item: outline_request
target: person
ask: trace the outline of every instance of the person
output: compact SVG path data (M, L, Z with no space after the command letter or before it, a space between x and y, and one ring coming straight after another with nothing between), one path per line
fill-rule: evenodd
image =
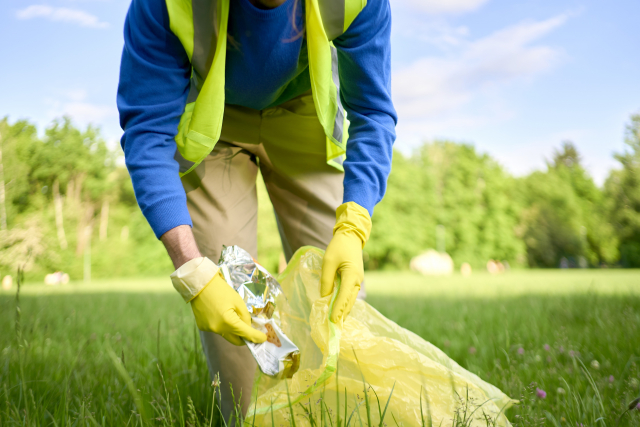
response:
M390 169L397 118L390 95L390 41L391 19L389 0L140 0L132 0L126 19L117 102L124 133L121 142L138 203L156 236L163 242L176 269L171 278L178 292L191 304L211 376L219 373L223 391L222 410L227 419L233 407L229 383L247 411L256 364L243 341L263 342L266 335L250 327L250 317L239 295L226 284L216 265L223 245L238 245L257 258L257 176L260 171L273 206L285 255L288 261L297 249L309 244L326 250L321 277L321 295L332 295L338 275L342 280L330 319L339 323L352 308L364 277L362 251L370 233L374 206L383 198Z

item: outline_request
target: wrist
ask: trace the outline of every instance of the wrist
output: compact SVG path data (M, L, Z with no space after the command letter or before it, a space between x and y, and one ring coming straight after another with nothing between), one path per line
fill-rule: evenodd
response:
M178 269L191 261L196 260L202 258L202 256L199 251L192 251L190 252L182 252L174 255L174 256L169 255L174 265L174 268Z
M179 268L191 260L202 257L197 245L190 226L186 225L181 225L170 230L163 234L160 239L163 243L173 263L175 269Z
M334 227L334 236L339 233L354 233L362 241L362 248L366 244L371 232L372 224L369 212L364 208L354 202L347 202L338 207L336 211L336 224Z

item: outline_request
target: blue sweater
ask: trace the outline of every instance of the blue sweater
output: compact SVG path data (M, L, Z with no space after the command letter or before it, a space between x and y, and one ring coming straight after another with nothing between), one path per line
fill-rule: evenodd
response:
M121 142L139 206L157 237L180 225L192 225L186 203L186 195L179 177L179 167L174 158L176 147L174 136L187 99L191 69L187 54L176 36L171 32L165 0L133 0L125 22L123 50L117 99L121 126L124 132ZM334 41L339 57L340 95L350 123L344 183L344 202L353 201L367 209L372 215L374 206L383 198L390 169L397 117L391 100L390 81L390 37L391 21L389 0L369 0L367 5L345 33ZM227 103L257 109L264 109L287 101L310 89L308 64L299 58L304 37L295 37L304 24L300 3L294 6L295 0L288 0L281 6L268 10L258 9L247 0L230 0L229 33L234 42L227 50L225 93Z

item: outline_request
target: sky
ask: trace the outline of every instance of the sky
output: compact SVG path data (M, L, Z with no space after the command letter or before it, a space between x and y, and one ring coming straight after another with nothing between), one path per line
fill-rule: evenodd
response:
M408 154L425 140L445 139L474 144L478 151L489 153L517 177L545 167L545 163L564 140L573 141L583 156L584 164L599 185L603 183L611 168L618 167L612 153L624 151L624 128L631 114L640 112L640 31L637 26L640 4L638 0L527 0L391 0L393 19L392 42L392 86L394 103L399 115L396 148ZM32 120L42 130L56 118L67 115L79 126L97 125L110 145L117 146L121 133L115 101L123 39L122 28L130 0L1 0L0 5L0 100L0 117Z

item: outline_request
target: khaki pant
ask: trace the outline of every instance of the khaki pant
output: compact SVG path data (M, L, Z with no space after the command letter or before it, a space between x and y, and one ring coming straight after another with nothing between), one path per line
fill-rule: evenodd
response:
M257 202L256 179L259 168L274 208L286 260L301 246L310 245L325 249L332 236L336 208L342 203L344 174L326 163L325 133L317 118L310 92L279 106L260 111L231 105L226 106L221 138L212 153L193 171L181 179L187 195L188 208L193 222L193 231L199 248L202 254L217 262L223 245L239 245L257 258ZM241 401L244 412L248 408L255 371L256 363L246 346L236 347L215 333L201 332L201 339L211 376L219 372L222 389L222 408L224 417L228 419L233 407L229 386L231 384L237 402Z

